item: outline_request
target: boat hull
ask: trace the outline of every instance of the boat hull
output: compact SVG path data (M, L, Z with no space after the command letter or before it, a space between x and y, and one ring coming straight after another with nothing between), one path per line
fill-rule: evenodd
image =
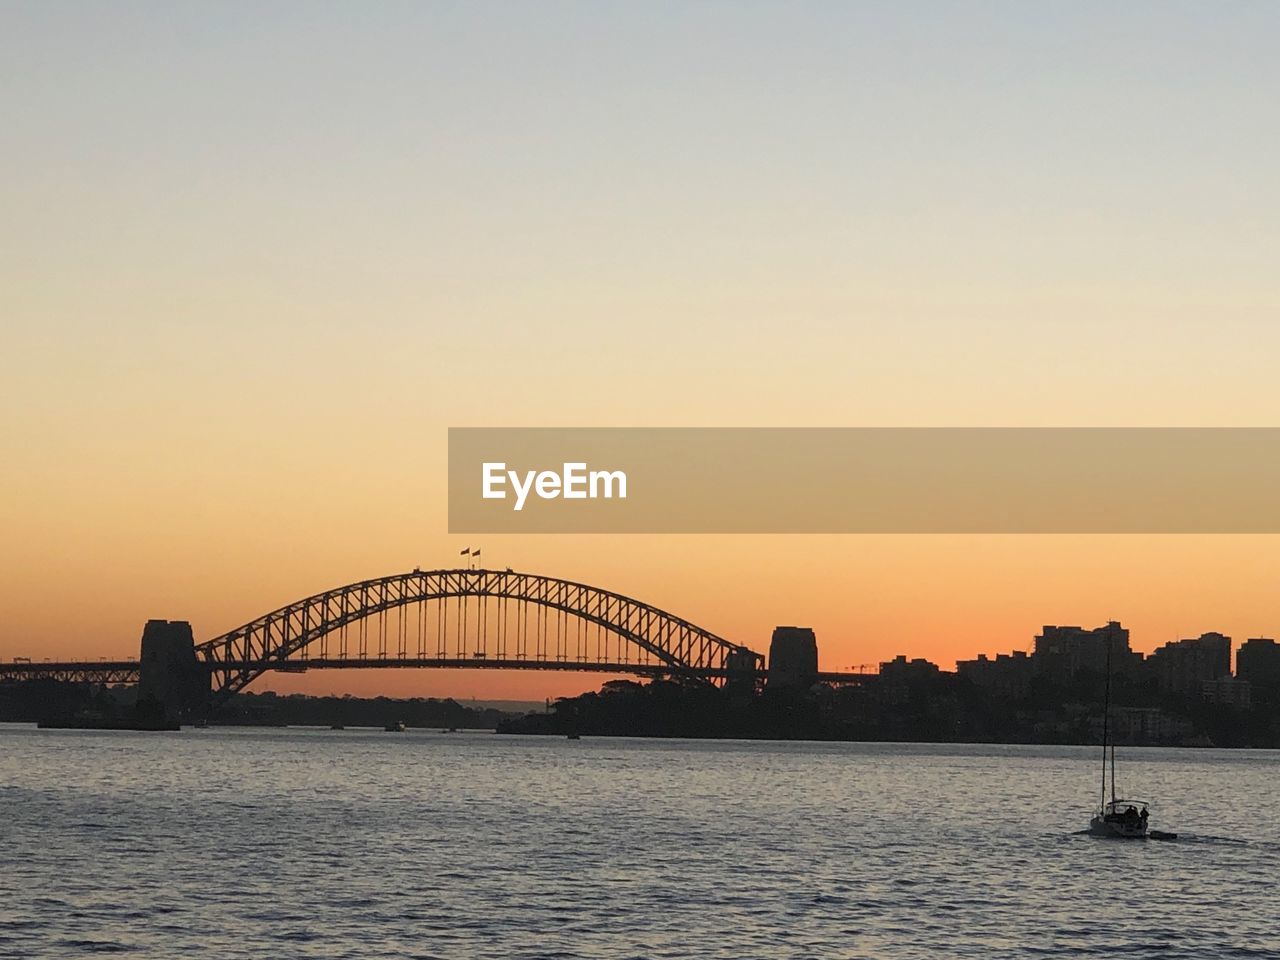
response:
M1095 815L1090 822L1089 832L1092 836L1117 839L1145 840L1148 836L1146 824L1142 822L1128 822L1122 819L1115 819Z

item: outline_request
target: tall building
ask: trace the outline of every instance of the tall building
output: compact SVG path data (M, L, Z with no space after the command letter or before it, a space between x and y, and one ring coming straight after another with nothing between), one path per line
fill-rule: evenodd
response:
M1032 660L1035 673L1058 680L1069 680L1082 673L1105 677L1109 658L1116 676L1132 673L1141 662L1142 655L1131 650L1129 644L1129 632L1117 621L1110 621L1104 626L1088 630L1078 626L1044 626L1041 634L1036 637Z
M1193 639L1184 639L1164 644L1147 659L1161 693L1199 693L1203 682L1230 676L1231 638L1212 631Z
M1280 645L1272 638L1251 638L1240 647L1236 656L1236 674L1239 679L1249 681L1253 689L1255 698L1260 701L1274 702L1280 699Z

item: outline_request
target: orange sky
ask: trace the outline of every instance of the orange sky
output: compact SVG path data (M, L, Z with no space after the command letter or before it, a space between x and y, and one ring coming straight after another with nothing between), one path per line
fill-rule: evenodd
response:
M147 617L186 618L207 638L299 597L367 576L452 565L469 541L445 533L445 455L447 426L1183 426L1280 424L1277 258L1280 248L1273 7L1161 16L1161 7L1098 5L1017 18L950 6L695 6L669 22L637 8L440 8L192 7L141 4L124 10L36 4L2 10L7 138L0 271L0 657L133 655ZM1140 650L1212 629L1243 637L1280 632L1277 537L527 537L480 540L487 564L579 579L648 601L762 651L775 623L813 625L828 669L903 653L940 660L1028 647L1042 623L1124 621ZM420 673L307 675L307 689L522 698L580 690L598 678Z

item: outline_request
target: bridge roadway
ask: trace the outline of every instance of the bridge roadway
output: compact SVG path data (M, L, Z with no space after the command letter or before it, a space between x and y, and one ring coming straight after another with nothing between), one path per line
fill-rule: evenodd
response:
M0 683L10 683L38 679L100 684L133 684L140 681L140 664L139 660L97 661L33 661L20 660L13 662L0 662Z
M710 680L726 678L729 671L721 667L687 667L676 669L663 663L601 662L560 659L499 658L492 657L446 658L391 657L329 658L284 659L265 666L274 672L301 673L314 669L390 669L413 668L474 669L512 669L598 673L640 676L650 678L674 676ZM140 662L136 660L21 661L0 663L0 683L41 679L94 684L133 684L139 682ZM875 675L862 673L820 672L816 680L821 683L856 684L864 682ZM218 663L217 670L248 668L250 663ZM767 681L767 670L755 671L756 680Z

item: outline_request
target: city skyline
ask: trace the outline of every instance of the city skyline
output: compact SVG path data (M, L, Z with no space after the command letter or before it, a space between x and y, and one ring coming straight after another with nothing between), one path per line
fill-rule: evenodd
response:
M1117 636L1122 642L1119 652L1124 659L1117 661L1116 670L1122 673L1129 669L1123 665L1130 658L1135 665L1161 669L1159 685L1165 690L1168 670L1172 661L1184 673L1190 667L1193 685L1201 680L1243 678L1235 664L1235 656L1244 648L1251 648L1254 674L1267 677L1269 683L1276 666L1268 655L1279 649L1272 637L1258 636L1237 640L1218 631L1205 631L1196 636L1185 636L1169 640L1146 651L1131 645L1130 631L1119 621L1109 620L1101 627L1093 628L1075 624L1043 625L1025 649L1017 645L1006 650L969 652L969 660L958 654L954 661L938 663L910 651L877 661L846 665L830 663L830 658L821 654L823 647L820 636L812 654L816 670L829 674L862 674L879 672L888 667L919 665L975 676L980 668L1021 668L1038 663L1037 671L1076 671L1075 660L1069 668L1046 666L1048 656L1060 647L1076 651L1072 657L1080 657L1079 641ZM502 637L493 625L506 618L506 613L486 612L484 621L477 600L474 621L467 629L467 639L463 639L462 628L467 623L460 604L452 614L444 610L445 620L431 623L424 620L408 628L398 617L394 628L409 656L435 655L446 656L446 649L458 651L447 656L468 657L473 647L482 650L487 646L494 652L505 648L511 656L516 656L510 638ZM281 692L299 692L321 695L353 691L336 689L324 689L326 681L332 682L335 671L314 667L306 672L268 672L253 682L256 688ZM406 672L403 668L376 670L362 668L358 674L371 678L362 691L389 693L385 686L388 681L414 686L414 678L404 679ZM548 681L573 693L583 692L579 688L590 689L599 679L618 675L604 671L588 670L580 670L587 678L538 677L537 681L546 687ZM309 658L330 656L346 659L348 642L346 630L339 641L336 629L321 643L317 642L307 649ZM815 633L811 627L774 626L767 665L773 669L772 654L780 633L798 631L810 638L806 642L813 646ZM381 639L371 641L370 655L376 655L378 647L385 645L385 655L396 656L397 642L381 632L388 628L384 624L376 628ZM445 676L469 675L474 678L488 676L489 670L451 667L443 672ZM1202 659L1202 651L1211 647L1213 652L1207 655L1215 665L1206 672L1199 658L1194 664L1181 655L1189 654ZM1102 671L1102 648L1095 641L1090 657L1091 669ZM500 575L502 571L487 571L474 565L454 572L464 575ZM94 660L82 658L36 657L36 661L44 660L80 662L92 667ZM122 662L136 659L136 653L122 653L115 656L98 658ZM739 643L763 655L765 647L758 644L754 647L738 638L724 638L731 643ZM436 574L416 568L406 577L431 576ZM481 549L464 548L461 554L480 557ZM11 660L31 662L29 655L14 654ZM148 620L147 629L166 622L162 620ZM352 646L352 657L363 658L364 654ZM448 639L442 640L437 636L441 630L448 630ZM529 639L529 657L533 660L533 639ZM528 571L514 573L507 567L507 575L522 576ZM422 696L422 690L414 688L408 693ZM466 698L464 694L450 692L445 695ZM362 627L358 634L363 645L365 632ZM182 620L189 639L191 635L189 626ZM339 688L348 678L344 676L338 680ZM481 623L486 623L490 627L481 632ZM198 636L195 641L202 642L208 637ZM521 651L517 656L522 660L527 655ZM1107 640L1107 651L1109 656L1111 640ZM665 611L678 617L677 611ZM565 654L574 657L566 647ZM495 601L485 603L486 608Z

